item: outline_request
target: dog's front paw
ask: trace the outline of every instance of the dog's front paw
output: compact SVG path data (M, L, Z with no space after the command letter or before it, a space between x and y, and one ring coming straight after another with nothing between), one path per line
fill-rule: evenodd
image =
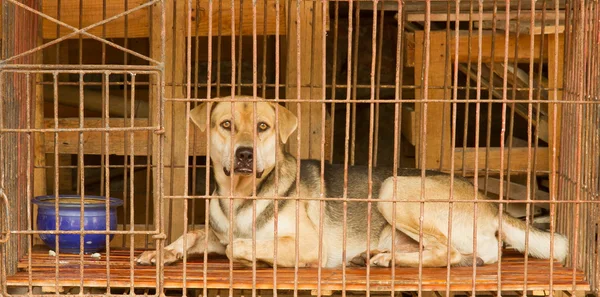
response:
M136 260L137 264L142 265L155 265L158 257L156 251L146 251L140 255ZM171 250L164 250L163 257L163 263L166 264L170 264L175 262L181 258L178 254Z
M358 267L363 267L367 266L367 263L372 263L371 260L377 255L383 253L389 253L389 251L387 250L379 250L375 249L370 251L370 255L368 258L366 251L356 256L349 261L349 265L351 266Z
M371 258L370 261L371 266L385 267L389 267L391 266L392 254L388 252L384 252L376 255Z

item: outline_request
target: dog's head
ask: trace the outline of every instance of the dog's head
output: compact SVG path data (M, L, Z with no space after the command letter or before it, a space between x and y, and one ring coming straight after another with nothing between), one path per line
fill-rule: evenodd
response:
M228 176L232 173L240 175L253 175L253 163L256 162L256 175L259 179L264 172L269 170L275 166L275 161L276 150L280 149L297 127L297 117L291 112L282 106L266 101L260 101L255 104L251 102L222 102L212 103L210 107L210 122L208 126L210 133L211 150L210 154L214 165L222 167L223 172ZM192 121L204 132L207 127L207 121L208 103L204 103L191 110L190 116ZM254 139L256 135L256 146L254 149ZM276 134L279 136L278 143L276 143ZM276 111L278 115L276 124ZM253 111L256 105L256 113Z

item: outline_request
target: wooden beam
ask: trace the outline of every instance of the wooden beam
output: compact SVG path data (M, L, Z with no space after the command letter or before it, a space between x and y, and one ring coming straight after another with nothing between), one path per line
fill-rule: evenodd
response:
M402 134L411 145L415 146L419 131L419 125L416 121L414 108L403 104L402 111L402 129L401 127Z
M323 87L303 87L311 85L321 85L323 74L321 70L324 56L322 48L322 34L325 34L326 26L322 19L323 17L322 4L317 2L313 11L313 1L303 1L297 6L297 0L289 2L288 15L290 26L287 49L286 98L298 98L298 90L301 99L318 99L322 98ZM301 135L300 158L305 159L309 158L320 159L321 153L322 119L322 104L305 102L300 104L301 114L299 126ZM298 144L296 135L292 135L289 142L290 152L296 156ZM299 115L298 104L291 103L287 106L294 114ZM299 75L302 88L297 88L297 79ZM298 33L300 37L300 49L296 45ZM297 62L298 50L300 54L300 66ZM298 9L300 13L300 19L296 18ZM327 143L330 138L326 138Z
M146 38L151 35L149 23L149 8L143 8L128 15L127 38ZM82 2L84 6L81 18L83 27L102 21L103 9L103 0L87 0ZM79 29L80 0L61 0L60 12L61 16L60 21ZM193 1L194 5L192 9L192 28L194 35L198 26L198 36L208 36L208 1L199 1L200 10L197 15L195 1ZM125 38L125 16L106 23L106 38ZM242 22L242 35L252 35L252 18L249 14L240 19L239 10L239 1L235 1L236 35L238 31L240 22ZM227 36L231 34L231 1L222 1L222 35ZM268 2L266 16L267 25L266 35L275 35L276 10L274 4ZM105 8L107 19L125 11L123 1L107 0ZM57 24L47 19L43 19L43 38L50 39L57 38L56 33ZM44 13L53 18L57 18L58 0L44 0L42 9ZM265 31L263 26L265 19L264 4L260 4L256 17L257 29L257 34L264 35ZM213 37L218 34L218 5L215 1L213 5ZM284 5L281 5L280 14L280 33L284 34L286 26ZM128 0L128 11L148 2L148 0ZM177 8L177 17L185 20L188 12L183 9L183 1ZM87 31L96 36L102 36L102 25ZM251 11L252 1L243 1L243 8L245 12ZM68 34L74 31L62 26L60 36ZM155 9L160 5L154 5ZM158 22L154 26L159 27Z
M548 48L548 85L549 89L548 96L548 100L562 100L563 77L564 57L563 51L564 47L564 34L560 34L556 40L555 35L549 35L546 44ZM551 198L557 198L557 193L558 187L555 187L552 177L552 173L558 173L560 156L561 123L560 119L561 111L561 104L551 103L548 106L548 145L550 152L548 155L549 173L549 189ZM555 49L556 42L558 45L558 53ZM552 156L555 148L556 159ZM553 133L556 129L556 134Z
M79 86L74 86L64 85L58 87L58 104L74 107L79 107L80 100L79 95ZM130 117L130 97L126 103L123 96L110 93L108 106L109 110L109 115L112 117L123 117L125 113ZM103 112L104 107L103 92L89 89L84 89L83 101L84 109L88 111ZM135 102L135 107L134 111L135 117L148 117L149 108L147 100L136 99ZM54 91L52 85L45 85L43 89L44 99L47 102L54 103ZM143 89L139 90L136 90L137 97L141 98L145 95L147 99L147 92Z
M487 21L498 20L497 25L501 26L505 25L504 21L506 17L506 13L499 11L502 9L498 8L498 13L488 12L484 12L480 18L478 13L475 11L476 15L470 15L469 11L462 9L458 16L454 12L454 8L451 8L451 12L449 15L447 11L432 13L430 17L431 21L446 22L448 19L453 22L457 20L464 22L473 21L476 27L480 19L484 21L484 26ZM509 13L509 20L520 20L522 23L529 22L531 14L531 10L522 10L520 13L520 18L516 10L514 10ZM406 19L410 22L425 22L425 13L408 13ZM556 14L554 11L546 11L546 19L554 19ZM535 20L541 20L542 16L542 11L535 11ZM565 16L564 11L559 11L559 18L564 20ZM529 33L526 31L522 33Z
M83 147L85 155L98 155L103 154L104 147L101 141L104 132L84 132L83 138L84 142ZM108 154L111 155L120 155L129 154L129 144L124 141L126 137L128 139L131 132L110 132L109 137L110 144ZM58 145L60 154L78 154L79 132L60 132ZM190 136L189 147L189 155L206 156L206 138L204 133L194 126L190 124L190 135L195 135L195 137ZM137 156L146 156L148 152L148 133L154 133L151 131L133 131L134 139L134 147L133 154ZM43 140L40 144L44 153L52 154L54 150L53 132L48 132L44 133L34 133ZM60 128L79 128L79 118L60 118L58 124ZM86 118L84 121L84 128L102 128L102 118ZM130 127L129 119L125 121L122 119L114 118L109 120L108 125L113 128ZM148 119L134 119L134 127L149 127ZM43 128L50 129L54 129L54 120L51 118L46 118L43 124ZM326 121L326 137L330 137L331 127L330 119ZM326 141L326 159L329 160L330 143Z
M526 200L528 191L527 190L527 186L514 182L510 182L510 193L507 194L507 188L508 184L506 178L502 182L504 188L503 195L505 199L518 200ZM488 177L487 191L496 195L500 195L500 179L493 177ZM535 196L531 197L534 200L549 200L548 192L536 189ZM484 183L482 178L479 178L478 186L480 190L485 191L486 184ZM473 181L474 177L469 180Z
M105 153L112 155L124 155L129 148L129 145L127 141L131 132L121 132L109 132L109 151ZM95 155L99 155L103 153L104 147L101 142L103 137L104 132L83 132L83 144L84 154ZM60 132L58 140L60 154L78 154L79 132ZM138 156L147 155L148 151L148 133L154 133L151 131L134 131L134 149L133 154ZM194 143L190 143L190 153L193 146L197 154L201 155L205 153L205 142L204 134L198 130ZM61 118L58 122L59 128L79 128L79 118ZM45 153L54 153L53 132L46 133L37 133L35 134L45 135ZM84 125L85 128L102 128L102 118L85 118ZM129 127L130 124L129 119L125 121L122 119L115 118L109 119L108 126L116 128ZM134 127L149 127L148 119L134 119ZM50 129L54 129L54 121L51 117L44 120L44 127Z
M516 175L515 171L526 172L528 164L528 147L519 147L510 149L511 159L511 163L508 165L508 157L509 151L506 147L504 150L504 174L506 174L508 167ZM462 148L457 148L455 152L455 172L460 172L464 161L465 163L465 167L469 175L473 175L473 171L475 164L475 158L476 148L468 148L465 150ZM548 148L537 148L537 159L536 170L538 174L547 174L548 166L548 156L549 152ZM489 163L487 164L487 168L498 171L500 168L500 148L494 147L489 149ZM481 174L486 167L486 148L483 147L479 149L478 161L479 161L478 167ZM450 162L444 164L442 171L450 171ZM463 160L463 150L465 156Z
M428 103L426 114L423 103L415 103L415 124L420 127L415 147L416 164L418 168L422 168L420 158L425 157L425 168L430 169L439 169L446 160L449 160L451 151L450 130L450 124L451 116L449 103ZM421 84L421 77L424 76L422 64L424 61L423 50L424 32L420 31L415 33L415 68L414 72L415 84L420 87L415 90L415 99L433 99L450 99L451 93L449 89L445 90L431 87L448 87L451 82L450 69L446 69L446 33L441 31L431 32L429 75L428 85L429 89L427 98L423 98L423 87ZM426 135L426 150L425 154L421 153L423 140L421 137L423 133L423 117L426 117L425 121L427 130Z
M495 40L494 62L504 62L504 34L496 34L495 38L492 38L492 31L483 31L482 38L482 56L481 58L483 63L489 63L492 61L491 52L492 40ZM515 60L529 62L530 58L530 36L525 34L520 34L518 41L512 36L509 37L509 41L508 58L510 62ZM470 37L467 31L461 30L459 33L459 53L458 58L460 63L464 63L468 62L469 42L471 38L471 62L477 63L478 59L478 45L479 37L476 31ZM414 61L407 58L404 64L408 67L414 67L416 59L415 36L416 33L406 33L406 48L407 52L404 57L415 57ZM534 53L533 58L536 62L540 60L540 45L542 36L534 36ZM451 58L454 58L455 43L454 34L455 31L451 31L450 54ZM548 57L547 47L543 51L543 57ZM519 50L517 56L515 56L515 47L518 45Z
M509 22L508 30L512 33L516 33L518 26L519 34L529 34L538 35L542 34L542 27L543 29L543 35L553 34L556 32L563 33L565 29L564 18L564 13L561 13L562 19L560 24L557 27L554 22L554 12L550 17L546 16L545 24L540 19L542 14L538 12L535 16L538 16L534 24L533 31L532 33L531 26L529 20L531 18L523 19L521 21L515 20ZM482 28L485 30L492 30L494 22L491 20L487 20L483 22ZM507 27L505 21L496 22L497 30L505 31ZM475 20L474 27L477 28L479 27L479 22ZM503 16L499 19L503 20ZM519 25L517 26L517 22Z

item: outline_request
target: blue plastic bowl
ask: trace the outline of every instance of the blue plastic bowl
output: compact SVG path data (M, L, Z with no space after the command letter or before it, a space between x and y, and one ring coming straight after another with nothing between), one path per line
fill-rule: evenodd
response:
M81 204L79 195L59 195L59 227L61 231L80 231L80 210ZM106 231L106 198L102 196L84 196L84 230L88 231L93 230ZM56 231L55 195L52 195L35 197L31 202L38 205L37 226L38 230L51 231ZM63 253L80 254L80 234L62 234L58 236L59 252ZM86 234L84 237L84 253L93 253L104 250L106 246L106 235L102 234ZM117 208L123 204L123 200L116 198L109 198L110 230L116 230L117 224ZM45 244L52 249L56 249L56 235L52 234L40 234L40 237ZM109 243L113 239L114 235L110 235Z

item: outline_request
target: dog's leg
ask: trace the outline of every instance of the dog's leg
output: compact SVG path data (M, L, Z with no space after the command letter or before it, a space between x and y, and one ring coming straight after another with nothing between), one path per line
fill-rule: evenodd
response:
M290 236L277 237L277 263L278 267L295 267L295 238ZM253 256L252 253L252 239L236 239L233 243L228 245L226 251L227 256L232 259L246 264L247 265L252 265ZM298 267L314 267L318 266L318 248L317 243L309 240L305 241L301 238L302 243L299 247L299 256ZM256 261L260 261L272 265L274 264L274 249L275 241L271 240L256 240L255 251ZM323 257L321 265L325 266L327 258ZM325 246L322 251L326 251Z
M422 267L445 267L449 262L451 266L471 266L474 264L472 255L463 255L452 245L447 246L447 239L444 235L433 230L424 228L423 233L423 238ZM415 267L419 266L419 251L407 251L406 247L395 245L395 266ZM369 263L373 266L389 267L391 265L392 255L390 251L384 251L372 256ZM419 239L418 232L411 226L407 225L400 228L405 233L416 241ZM474 263L478 266L484 265L481 258L476 258Z
M204 252L205 236L205 232L203 229L186 233L169 245L164 248L164 252L163 259L165 264L170 264L182 258L185 251L190 255L199 254ZM208 253L212 253L225 254L225 247L222 245L214 234L212 230L209 229L208 238L208 244L207 249ZM149 265L156 264L156 257L157 259L156 251L146 251L137 259L137 263L143 265ZM186 246L184 246L184 238L186 238Z

